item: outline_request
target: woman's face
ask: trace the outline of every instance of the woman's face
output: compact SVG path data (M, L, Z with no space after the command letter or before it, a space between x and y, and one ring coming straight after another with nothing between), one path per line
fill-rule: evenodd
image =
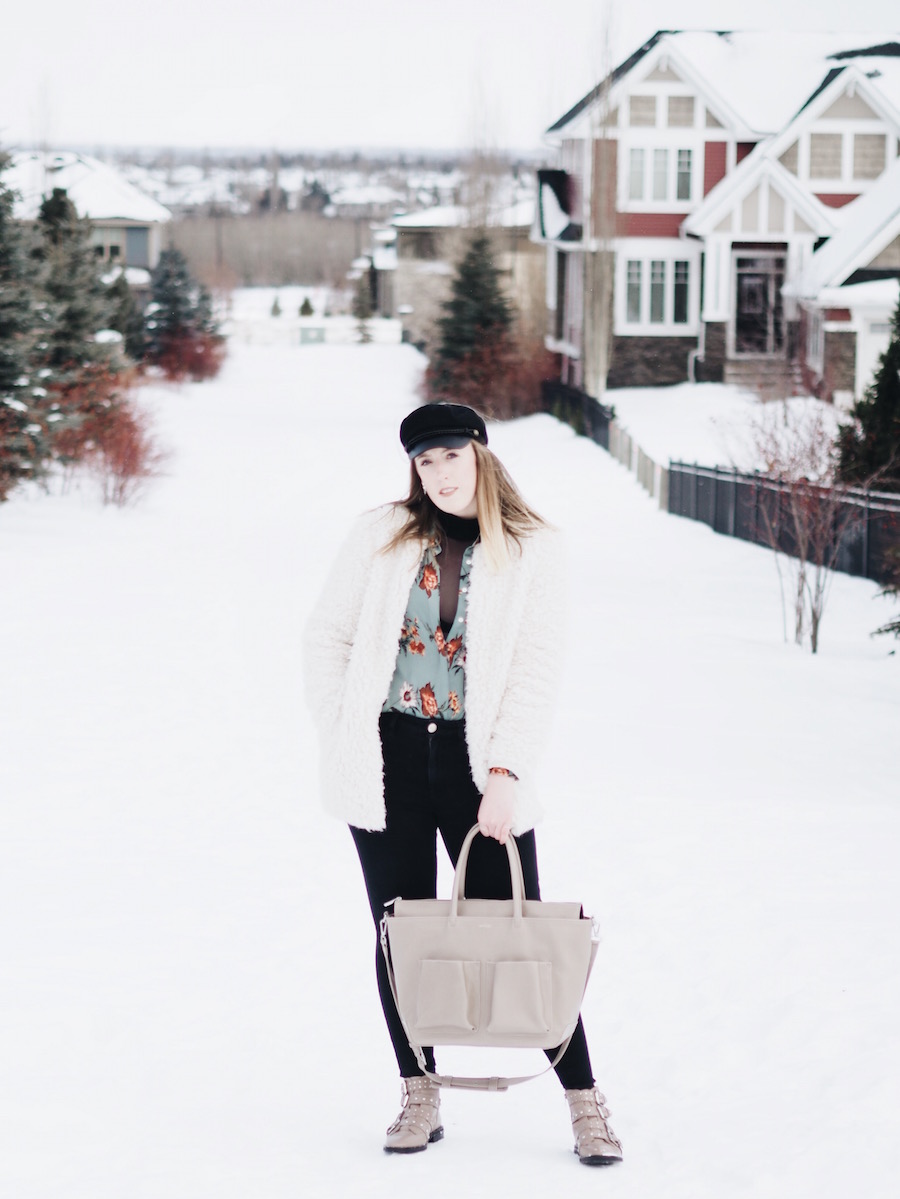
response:
M414 458L414 464L425 492L438 509L453 515L470 519L477 516L476 490L477 476L477 462L474 448L470 441L461 448L433 447Z

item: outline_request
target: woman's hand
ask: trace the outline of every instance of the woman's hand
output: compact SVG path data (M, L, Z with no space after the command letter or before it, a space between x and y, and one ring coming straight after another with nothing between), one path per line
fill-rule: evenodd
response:
M501 845L505 845L512 825L515 808L515 780L508 775L490 774L479 808L477 818L479 829L482 834L498 840Z

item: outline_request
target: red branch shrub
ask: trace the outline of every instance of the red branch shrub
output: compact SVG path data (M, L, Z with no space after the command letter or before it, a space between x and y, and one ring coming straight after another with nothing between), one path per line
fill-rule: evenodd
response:
M166 334L161 337L159 352L153 359L168 380L180 382L188 378L198 382L217 376L225 356L225 342L221 336L205 331L186 330L178 333Z
M430 365L425 376L423 392L426 399L451 401L473 407L491 419L507 419L539 411L541 406L540 382L555 376L555 358L540 342L502 336L449 364L445 361L442 366L443 380L438 385L434 368Z

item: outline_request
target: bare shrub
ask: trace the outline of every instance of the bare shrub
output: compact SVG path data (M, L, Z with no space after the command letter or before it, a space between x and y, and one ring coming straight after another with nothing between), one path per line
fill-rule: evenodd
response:
M199 382L218 375L226 354L225 341L221 336L203 331L184 330L178 333L164 335L160 340L160 348L154 363L161 368L166 379L177 382L187 379Z
M94 439L87 457L88 468L99 480L104 504L127 505L135 501L147 481L160 475L168 455L160 449L153 434L149 415L131 400L122 402L109 412L105 420L98 421L94 431Z
M811 652L818 652L821 625L842 541L862 517L858 506L848 501L849 488L836 480L837 447L835 422L823 405L793 405L786 403L768 405L754 427L755 450L764 464L766 479L761 482L758 510L761 538L773 550L781 589L786 638L789 603L795 644L802 645L808 633Z

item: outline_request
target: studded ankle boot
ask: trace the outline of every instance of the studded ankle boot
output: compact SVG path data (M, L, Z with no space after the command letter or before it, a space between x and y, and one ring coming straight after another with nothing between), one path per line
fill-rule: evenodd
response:
M413 1153L425 1150L429 1144L440 1140L443 1136L443 1129L440 1123L440 1088L430 1079L424 1075L402 1079L402 1108L396 1120L388 1129L384 1149L391 1153Z
M574 1150L582 1164L596 1166L612 1164L622 1160L622 1145L608 1123L609 1114L604 1096L596 1088L566 1090L565 1094L569 1105L575 1139Z

